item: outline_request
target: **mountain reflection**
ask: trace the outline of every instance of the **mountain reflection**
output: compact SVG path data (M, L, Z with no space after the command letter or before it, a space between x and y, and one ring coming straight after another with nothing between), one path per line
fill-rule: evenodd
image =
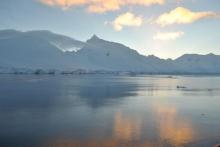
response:
M96 108L105 106L105 104L109 104L108 102L111 100L118 100L125 97L136 96L137 96L137 92L139 87L139 83L138 82L124 81L123 78L113 78L104 80L97 78L87 78L85 82L83 84L81 83L80 87L76 87L77 90L76 90L79 97L92 108Z

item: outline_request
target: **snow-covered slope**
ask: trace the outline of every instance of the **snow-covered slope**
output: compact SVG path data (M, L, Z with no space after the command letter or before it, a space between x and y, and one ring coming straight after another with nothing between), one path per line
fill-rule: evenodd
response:
M31 36L32 36L44 39L51 43L51 44L55 46L63 51L77 51L81 49L84 45L85 43L81 41L76 40L66 36L53 33L49 31L43 30L41 31L33 31L25 32L26 35Z
M42 39L34 37L29 36L25 36L21 36L4 39L0 39L0 66L7 67L28 68L62 68L67 67L70 65L71 61L69 58L65 58L65 53L59 50L59 49L52 45L48 42Z
M24 32L19 31L15 30L1 30L0 33L0 39L8 39L16 37L26 36L28 37L32 37L44 40L50 43L58 48L63 51L77 51L82 48L85 44L84 42L76 40L72 38L62 35L53 33L49 31L45 30L30 31Z
M68 37L47 31L33 31L23 32L12 30L4 30L0 32L0 72L4 71L5 69L10 70L10 68L35 69L54 69L67 71L71 71L79 69L92 70L121 71L141 72L150 73L220 73L220 56L212 54L204 55L193 55L187 54L180 57L175 60L167 60L161 59L155 56L144 56L132 49L121 44L104 40L99 38L95 35L84 43ZM73 50L77 48L77 51Z
M209 54L205 55L191 54L186 54L182 56L173 61L178 67L179 72L192 73L220 73L220 57L219 55Z
M134 50L131 49L121 44L107 41L101 39L94 35L92 38L87 41L85 46L79 51L76 53L78 57L78 58L82 59L85 64L83 65L88 65L90 69L103 69L108 70L127 71L154 71L154 67L152 67L151 63L148 63L146 57L139 54Z
M15 30L0 30L0 39L7 39L15 37L22 35L22 32Z

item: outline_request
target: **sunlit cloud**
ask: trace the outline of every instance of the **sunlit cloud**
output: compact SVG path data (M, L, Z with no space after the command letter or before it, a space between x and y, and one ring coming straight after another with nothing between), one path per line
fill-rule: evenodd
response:
M67 9L71 7L79 6L84 5L88 3L88 0L40 0L40 2L49 6L57 6L62 8L63 9Z
M142 25L143 21L141 16L136 16L135 14L128 12L123 14L122 14L115 18L115 19L112 23L113 26L116 31L120 31L124 28L123 27L127 26L134 27L138 27Z
M89 12L98 13L103 13L109 11L113 11L118 10L122 7L127 5L131 5L148 6L152 5L157 4L161 5L165 3L165 0L40 0L40 2L49 6L55 6L60 7L65 10L66 9L79 6L85 6L86 8Z
M165 13L161 15L157 18L155 22L160 25L163 26L165 26L175 24L189 24L201 19L214 18L220 18L220 13L212 12L213 11L196 12L191 11L188 9L181 7L177 7L177 8L167 13Z
M120 5L118 1L116 0L96 0L95 2L95 0L89 4L87 9L89 12L98 13L103 13L107 11L114 11L120 9Z
M153 37L154 40L160 40L164 41L171 40L177 40L175 39L179 38L184 35L184 32L180 31L178 32L159 32L154 36Z

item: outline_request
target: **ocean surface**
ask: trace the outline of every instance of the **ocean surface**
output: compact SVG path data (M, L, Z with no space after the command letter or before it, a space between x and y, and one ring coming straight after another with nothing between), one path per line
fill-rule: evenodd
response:
M41 75L37 76L31 75L0 75L0 147L87 147L172 147L179 147L184 146L195 147L199 146L210 147L220 143L220 76L168 76L164 75L146 76L125 76L103 75Z

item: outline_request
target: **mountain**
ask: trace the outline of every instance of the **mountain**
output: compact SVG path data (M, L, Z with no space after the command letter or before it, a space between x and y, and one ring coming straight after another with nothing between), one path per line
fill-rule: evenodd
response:
M9 39L11 38L24 36L38 38L38 39L42 39L57 47L58 48L63 51L76 51L82 48L85 44L84 42L76 40L66 36L58 34L53 33L49 31L45 30L30 31L24 32L13 30L1 30L0 33L0 39Z
M63 55L64 53L54 46L52 45L48 42L42 39L34 37L28 36L22 36L24 35L5 39L0 39L0 62L2 66L7 67L29 68L45 68L49 67L54 68L59 68L66 65L64 64L68 63L64 61Z
M22 32L14 30L1 30L0 33L0 39L7 39L19 36L23 33Z
M206 73L220 73L220 56L212 54L204 55L186 54L174 60L169 59L165 60L152 55L150 56L145 56L141 55L136 51L119 43L107 41L99 38L95 35L85 42L79 41L66 36L53 33L49 31L30 31L24 32L13 30L2 30L0 33L0 73L4 72L5 70L10 71L10 69L44 69L42 70L54 69L64 71L73 71L81 69L89 71L95 71L99 70L108 71L134 72L155 73L195 73L199 74Z
M66 36L53 33L49 31L41 30L43 31L31 31L24 33L28 36L31 36L44 39L45 40L51 43L51 44L64 51L77 51L82 48L85 44L84 42L76 40Z
M72 69L73 64L72 60L72 56L70 56L55 45L51 42L56 40L54 39L60 38L61 42L65 44L66 43L61 41L66 40L68 40L66 44L70 46L71 42L73 47L75 42L80 42L64 36L62 39L62 35L58 35L51 33L48 31L41 31L21 32L13 30L3 30L5 31L0 31L0 67L26 68L39 69L37 68L48 69L48 68L55 69L67 69L71 68ZM72 55L75 52L71 52Z
M174 62L179 68L179 72L192 73L220 73L220 57L219 55L209 54L205 55L191 54L186 54L176 59Z
M77 56L86 64L83 64L89 66L90 69L102 69L107 70L126 71L154 71L154 69L150 62L149 64L146 57L139 54L134 50L127 47L121 44L107 41L101 39L94 35L91 39L87 40L86 44L82 49L77 52Z

